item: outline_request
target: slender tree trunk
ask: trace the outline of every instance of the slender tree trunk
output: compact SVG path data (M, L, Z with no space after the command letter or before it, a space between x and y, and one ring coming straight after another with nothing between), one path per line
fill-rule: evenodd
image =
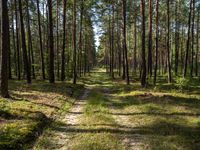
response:
M134 69L136 75L137 72L137 11L135 11L134 22ZM136 1L135 3L135 10L136 8Z
M141 9L142 25L142 40L141 38L142 42L142 73L141 80L141 84L144 88L146 85L146 65L145 50L145 1L143 0L141 0Z
M23 19L22 4L21 0L17 1L19 2L19 7L20 17L21 31L22 45L23 55L24 69L24 73L26 73L27 83L31 83L31 71L29 63L27 54L26 41L25 32Z
M17 57L16 52L17 54L16 50L17 52L16 47L15 33L14 23L15 19L14 21L14 15L12 10L12 40L13 44L14 56L14 70L16 77L17 75Z
M127 49L126 34L126 0L123 0L123 45L124 53L125 63L126 67L125 65L126 69L126 80L128 86L130 84L129 77L129 69L128 58Z
M79 53L80 51L79 56L80 56L79 61L79 73L81 78L82 74L82 52L83 48L82 50L83 44L82 43L83 39L82 41L83 30L82 32L83 28L83 20L84 6L84 2L85 1L81 0L81 5L80 20L80 27L79 42Z
M195 17L195 0L193 0L193 9L192 13L193 11L192 22L192 30L191 28L192 32L191 30L192 34L192 41L191 50L192 50L191 55L191 59L190 74L191 79L193 76L193 72L194 64L193 66L194 62L194 43L195 45L194 40L195 40L194 37L194 31Z
M60 76L60 66L59 51L60 51L59 48L60 50L59 43L60 45L59 41L60 43L59 34L59 17L60 19L59 14L59 0L57 0L57 2L56 7L57 5L56 12L57 15L56 19L57 17L56 22L56 52L57 66L57 77L59 80Z
M35 69L34 65L31 65L34 63L33 48L32 41L32 37L30 25L30 21L29 6L29 2L30 1L26 0L26 5L27 5L26 9L27 15L27 24L28 38L28 54L29 58L28 56L30 68L32 68L32 71L31 71L33 79L35 79Z
M65 0L63 0L63 42L62 53L62 57L61 72L61 81L64 81L65 79L65 55L66 41L66 7L67 1Z
M14 0L15 6L15 19L16 33L16 47L17 53L16 51L17 55L17 66L18 74L17 72L18 80L22 79L21 78L21 74L20 59L20 46L19 42L20 44L19 39L19 28L18 23L19 25L18 20L18 11L17 4L16 0Z
M1 63L2 63L1 68L1 96L5 98L7 98L9 97L8 88L8 59L10 43L8 43L9 39L9 22L8 11L7 0L2 0L1 3L1 18L2 22L1 39L2 56Z
M154 85L156 85L157 78L157 74L158 62L158 39L159 33L158 28L159 24L158 26L159 21L158 23L159 17L159 0L156 0L156 43L155 58L155 63L154 78Z
M77 58L76 53L76 0L73 0L73 84L76 84L77 80L77 67L76 56Z
M117 41L118 56L118 68L119 72L118 70L118 75L121 76L121 47L120 40L121 42L120 37L120 33L121 33L120 29L119 25L120 27L119 22L119 11L117 11L117 39L118 43Z
M112 70L111 71L111 76L113 80L114 78L114 18L115 20L114 15L114 4L112 4L112 20L111 35L111 66Z
M178 10L179 6L179 2L177 0L175 8L175 23L176 21L175 30L175 74L177 77L178 73L179 59L179 30L180 26L179 28L180 24L179 26L178 12L179 8Z
M46 79L45 74L45 70L44 55L43 48L42 39L41 24L40 13L39 0L37 0L37 10L38 20L38 24L39 38L40 44L39 42L40 48L40 53L41 61L42 75L43 80L45 80Z
M186 50L185 53L186 51L185 58L184 70L183 73L184 71L183 76L186 77L187 73L188 58L189 51L190 41L190 35L191 21L192 8L192 4L193 0L190 0L190 9L188 23L188 30L187 34L188 34L186 46Z
M48 1L48 14L49 24L48 22L49 26L49 39L48 37L49 43L48 43L49 45L49 81L50 83L54 83L55 82L54 67L54 46L53 31L53 24L52 9L52 0L48 0L47 3Z
M151 78L152 74L152 0L149 0L149 20L148 35L149 36L148 43L148 72L150 75Z
M196 37L197 41L196 40L197 44L196 47L197 45L196 50L196 58L195 65L196 63L195 75L198 76L198 58L199 54L198 56L199 52L199 28L200 16L200 12L198 9L198 13L197 24L197 39Z
M172 82L171 69L170 53L170 2L171 1L167 0L167 21L168 19L167 24L167 57L168 71L168 82L171 83Z

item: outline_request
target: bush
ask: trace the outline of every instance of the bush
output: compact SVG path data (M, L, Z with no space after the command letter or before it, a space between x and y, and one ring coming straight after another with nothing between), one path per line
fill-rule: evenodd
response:
M183 91L183 89L188 87L189 80L185 78L181 77L178 77L176 80L176 85L178 89L178 90Z

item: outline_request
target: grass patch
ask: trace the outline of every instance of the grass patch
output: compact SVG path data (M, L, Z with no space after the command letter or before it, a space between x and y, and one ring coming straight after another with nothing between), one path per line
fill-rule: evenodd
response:
M32 85L28 85L23 81L10 81L10 87L11 99L6 99L0 98L0 149L22 149L27 146L28 142L33 142L42 132L44 127L45 127L59 114L64 112L68 110L74 101L76 97L80 95L83 90L83 86L81 85L74 86L71 84L58 82L54 84L50 84L46 82L38 81L33 81Z
M114 135L107 133L98 133L94 134L89 133L85 134L77 135L70 143L71 146L70 147L71 150L104 150L123 150L123 147L120 145L118 140L115 135Z

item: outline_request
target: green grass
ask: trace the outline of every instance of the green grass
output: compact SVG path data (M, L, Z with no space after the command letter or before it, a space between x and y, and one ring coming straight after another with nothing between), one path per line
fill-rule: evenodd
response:
M117 137L113 135L108 133L97 133L93 134L91 133L88 133L84 134L80 134L75 137L70 143L71 146L69 147L73 150L105 150L123 150L123 148L120 144L119 146L119 139L115 138Z
M132 148L130 143L124 143L123 140L129 138L134 141L138 141L143 144L139 149L166 150L197 150L200 146L200 86L199 79L195 78L185 81L179 78L174 80L172 84L166 83L166 78L159 77L157 86L151 85L151 79L147 88L141 88L139 79L131 78L133 82L128 86L119 77L113 80L101 69L97 69L88 76L84 77L79 80L79 84L85 84L90 91L80 119L77 125L73 126L69 126L66 122L53 121L50 127L46 129L45 136L39 139L35 149L54 149L59 148L59 137L51 138L55 136L55 132L59 132L66 133L71 135L67 146L72 150L120 150ZM65 116L67 111L71 106L74 100L70 95L78 96L81 92L82 86L72 86L74 85L59 82L54 85L37 81L31 85L27 85L17 81L11 83L11 92L14 100L0 99L0 106L1 116L0 131L5 133L0 134L0 138L4 138L3 142L8 144L19 143L19 139L24 142L24 139L28 139L26 135L30 135L35 132L44 118L53 118L57 116L55 112L61 113ZM140 139L136 139L139 134ZM50 101L51 97L54 99Z
M88 100L84 109L84 113L83 116L80 121L80 127L82 130L86 130L90 132L89 133L85 132L81 133L78 133L70 142L70 149L75 150L80 150L78 149L87 150L122 150L123 146L119 143L119 138L114 134L112 134L108 132L106 132L108 131L116 128L113 125L117 124L111 114L109 114L109 110L108 105L109 105L109 101L104 95L99 92L98 93L98 89L93 89L89 95Z
M77 96L79 96L82 91L83 87L82 85L75 86L71 84L58 82L54 84L50 84L46 82L38 81L34 81L31 85L27 85L24 81L11 81L9 85L10 85L9 90L10 88L11 98L7 99L0 98L0 149L21 149L25 148L27 143L31 142L41 134L44 128L48 124L55 118L58 114L63 113L69 109Z

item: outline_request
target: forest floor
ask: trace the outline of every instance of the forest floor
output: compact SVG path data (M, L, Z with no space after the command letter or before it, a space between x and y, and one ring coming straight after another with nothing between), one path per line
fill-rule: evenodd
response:
M57 99L65 102L59 103L60 113L54 110L54 116L50 125L46 128L41 136L37 140L31 149L38 150L54 149L63 150L121 150L149 150L147 149L170 150L176 149L183 150L197 150L200 146L200 85L197 79L191 80L188 84L180 90L178 84L167 84L162 81L156 87L150 86L146 88L141 88L139 81L136 79L132 80L132 85L128 86L120 79L111 80L104 70L99 69L94 71L88 76L80 79L80 83L77 87L64 83L60 83L64 88L59 89L63 92L58 92L59 88L52 88L57 90L57 92L50 92L52 89L51 85L46 83L45 87L48 85L48 89L42 91L43 95L47 93L53 94L45 99L49 104L50 99L54 106ZM65 90L70 92L70 89L78 89L76 99L65 96L65 98L58 98L66 95ZM49 106L44 106L40 107L37 103L31 107L37 106L37 111L46 114L45 109L47 107L49 112ZM23 102L23 104L28 101L36 103L41 97L39 95L36 100L31 100L31 96L27 98L28 94L23 94L27 97ZM18 100L12 102L8 101L10 108L17 107L12 104L22 102ZM23 92L13 91L13 95L21 97ZM4 124L9 124L7 119L3 118L0 127ZM31 86L32 93L41 91L32 89L35 86ZM21 126L16 125L13 127L21 130ZM16 134L12 130L10 125L11 134ZM22 104L21 108L26 109ZM37 89L38 83L35 83ZM34 109L29 106L28 109ZM25 122L24 118L20 120ZM33 119L29 117L27 120ZM36 95L42 94L37 93Z

